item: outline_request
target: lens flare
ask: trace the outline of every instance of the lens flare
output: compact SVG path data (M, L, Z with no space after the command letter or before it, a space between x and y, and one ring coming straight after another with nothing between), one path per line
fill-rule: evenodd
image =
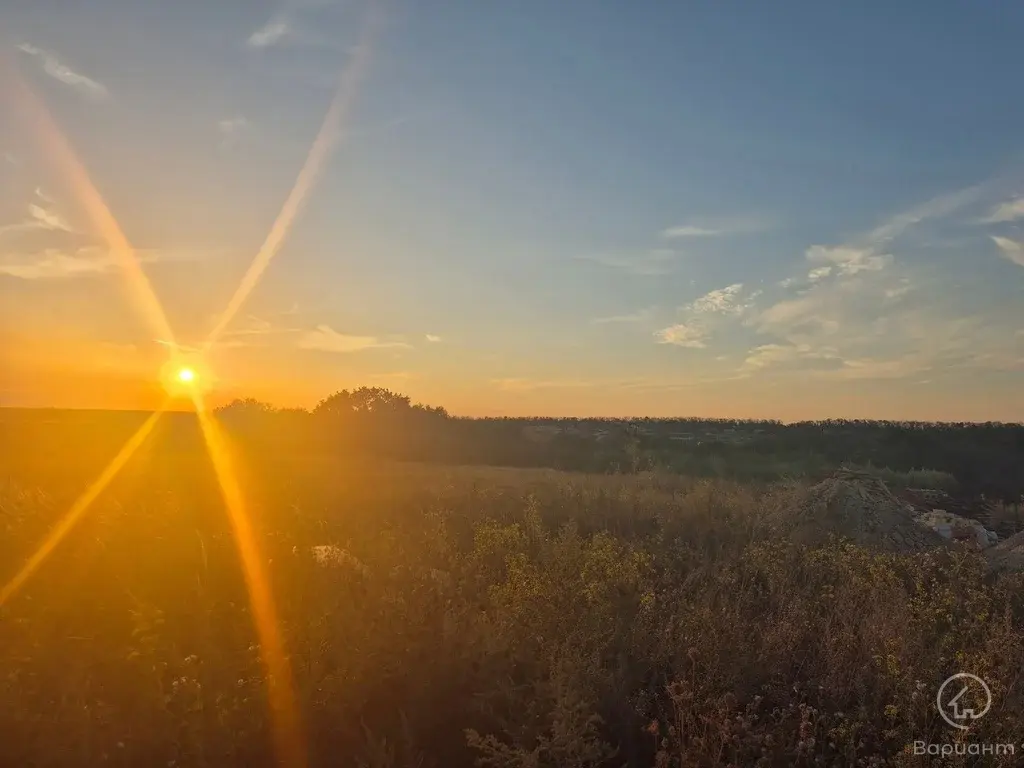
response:
M267 680L275 744L280 764L296 768L306 765L305 744L288 661L270 586L256 534L246 510L244 498L227 440L220 427L197 394L195 401L197 415L230 521L241 562Z
M100 494L110 483L144 442L166 408L166 404L151 414L139 429L130 438L91 485L81 494L22 568L0 591L0 606L4 605L40 567L85 513Z
M173 340L173 335L162 306L124 233L68 141L58 127L44 104L17 73L13 65L4 57L0 55L0 84L4 85L16 107L13 112L25 117L33 134L41 143L44 155L64 179L87 215L96 233L103 239L126 279L130 296L157 337Z
M267 678L273 730L278 759L285 766L306 766L306 751L291 672L266 571L226 438L204 404L203 395L214 379L200 361L183 365L165 312L125 235L66 138L62 134L46 108L6 61L0 61L0 74L11 73L4 78L19 113L27 116L48 160L62 173L96 230L120 264L132 297L155 335L175 350L161 372L161 379L171 398L153 413L70 508L19 572L0 591L0 606L4 605L34 574L144 442L175 394L185 394L193 400L205 443L215 471L240 556ZM267 237L218 320L203 349L209 350L237 314L280 248L343 129L369 59L373 32L378 18L376 5L371 11L351 60L343 72L327 113L296 180Z
M276 256L292 225L343 129L369 60L374 31L379 19L375 6L370 12L350 61L341 73L338 86L327 113L293 187L266 238L208 338L204 350L213 346L235 316L260 280L272 259Z

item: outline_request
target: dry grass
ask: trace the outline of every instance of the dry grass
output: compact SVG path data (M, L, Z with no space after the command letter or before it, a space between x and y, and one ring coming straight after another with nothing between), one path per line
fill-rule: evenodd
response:
M838 541L806 549L771 533L792 502L792 491L757 493L744 487L658 476L604 477L490 469L443 470L414 466L344 465L297 461L252 469L245 481L272 575L314 765L531 768L535 766L914 765L902 749L913 740L962 740L935 713L934 693L945 676L964 669L984 677L996 700L969 740L1020 742L1024 695L1018 681L1024 650L1024 581L1016 574L990 582L979 558L965 554L878 555ZM263 681L235 551L211 478L201 462L150 458L131 471L99 504L20 596L0 611L0 719L4 765L255 766L272 764ZM28 475L0 489L0 560L10 575L79 487L50 471L42 494Z

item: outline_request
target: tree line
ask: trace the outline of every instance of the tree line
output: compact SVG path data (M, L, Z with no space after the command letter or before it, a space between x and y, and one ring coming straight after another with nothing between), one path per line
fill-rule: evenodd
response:
M664 419L548 418L469 418L452 416L444 408L415 403L409 397L378 386L337 391L311 409L280 408L252 399L235 400L215 412L227 428L257 451L361 452L403 460L551 468L591 472L633 472L658 469L702 476L719 476L768 481L787 476L814 477L844 465L876 466L902 472L926 468L952 474L964 493L1018 502L1024 494L1024 425L1011 423L961 423L830 419L785 424L779 421L693 418Z

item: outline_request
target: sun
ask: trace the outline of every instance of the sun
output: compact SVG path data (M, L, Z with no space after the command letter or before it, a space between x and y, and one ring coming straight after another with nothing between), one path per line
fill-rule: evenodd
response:
M161 366L157 379L166 393L176 400L185 401L193 401L211 392L217 386L217 378L205 360L196 355L174 355Z

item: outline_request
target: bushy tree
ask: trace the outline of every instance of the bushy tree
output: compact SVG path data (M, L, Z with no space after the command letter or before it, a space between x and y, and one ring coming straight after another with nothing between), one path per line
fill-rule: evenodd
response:
M236 399L225 405L217 408L214 412L219 418L234 420L244 420L266 416L275 413L277 409L269 404L250 397Z

